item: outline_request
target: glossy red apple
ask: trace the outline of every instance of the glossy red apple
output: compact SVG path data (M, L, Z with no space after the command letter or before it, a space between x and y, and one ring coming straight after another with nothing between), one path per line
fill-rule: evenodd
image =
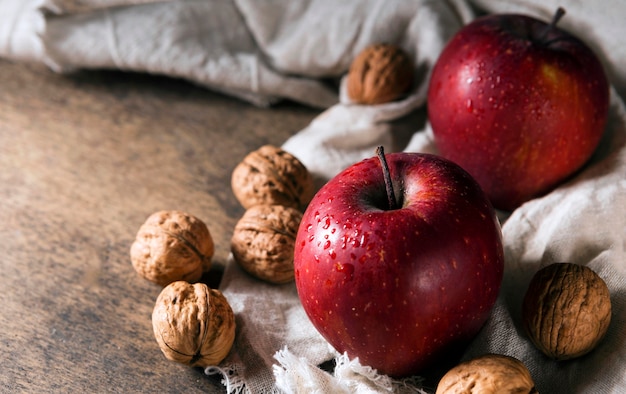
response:
M563 12L560 8L551 24L523 15L493 14L475 20L460 30L445 47L433 70L428 93L428 114L440 154L462 166L477 180L496 208L510 211L524 202L548 192L583 166L597 147L606 124L609 102L609 87L602 65L592 50L576 37L555 27Z
M383 156L379 152L379 158L374 157L354 164L336 176L320 189L306 209L297 234L294 259L296 287L304 309L315 327L334 348L385 374L396 376L416 374L453 348L463 344L475 336L488 317L499 292L503 271L503 253L500 227L491 204L474 179L457 165L438 156L415 153L394 153ZM384 177L382 163L388 163L388 178ZM392 191L386 192L386 180Z

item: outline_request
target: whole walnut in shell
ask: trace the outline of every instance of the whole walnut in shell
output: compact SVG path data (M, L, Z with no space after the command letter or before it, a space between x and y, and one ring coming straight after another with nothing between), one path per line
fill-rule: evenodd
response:
M524 328L537 348L549 357L559 360L569 359L581 356L592 350L606 334L611 320L611 304L610 295L607 285L593 270L588 267L571 263L553 263L539 270L532 278L524 298L522 311Z
M243 269L252 275L265 281L276 284L288 283L294 280L294 269L293 262L296 236L302 216L301 212L294 208L277 205L257 205L248 209L236 225L231 241L231 248L234 258Z
M356 56L349 69L346 82L347 95L354 102L367 105L378 104L394 101L409 91L413 85L414 73L414 65L407 53L397 46L389 44L375 44L367 47Z
M214 244L208 228L201 220L189 214L179 211L160 211L152 214L140 228L130 250L131 262L136 271L145 278L162 286L178 280L184 280L190 282L197 282L203 274L209 270L214 252Z
M176 281L165 287L158 296L152 315L152 321L154 334L161 350L167 359L195 367L205 367L217 365L227 356L234 342L236 325L233 311L227 300L220 291L213 289L202 283L191 284L184 281Z
M283 205L303 210L313 197L314 191L313 179L307 168L294 156L281 148L270 145L265 145L247 155L240 164L236 166L232 173L231 184L234 195L244 208L262 204L269 205Z
M538 393L529 371L521 361L513 357L496 354L487 354L460 364L449 370L441 379L437 387L436 394L491 394L510 393L527 394Z

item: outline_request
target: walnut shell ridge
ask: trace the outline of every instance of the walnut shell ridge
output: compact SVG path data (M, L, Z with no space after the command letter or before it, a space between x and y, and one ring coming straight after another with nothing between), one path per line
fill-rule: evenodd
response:
M570 359L584 355L594 349L607 332L611 319L611 303L609 290L605 282L589 267L571 263L553 263L537 271L531 280L523 300L522 311L524 328L534 345L546 355L554 359L561 360Z
M394 101L408 92L413 86L415 72L413 62L409 57L407 53L397 46L389 44L374 44L367 47L356 56L349 69L346 82L347 95L353 102L369 105L380 104Z
M231 185L234 195L243 207L247 209L255 205L282 205L296 208L303 211L314 195L314 186L313 177L305 166L294 156L281 148L270 145L266 145L249 153L234 169L231 178Z
M498 394L503 393L534 394L538 393L529 370L521 361L513 357L499 354L487 354L459 364L448 371L440 380L436 390L436 394Z
M295 240L300 222L303 214L295 208L278 205L256 205L246 211L235 227L231 241L231 251L235 260L245 271L262 280L275 284L289 283L294 280L294 258Z
M214 254L214 244L208 228L205 223L196 217L181 211L164 211L156 212L149 216L138 232L130 250L131 262L136 271L143 277L162 286L178 280L184 280L190 282L197 282L211 267L211 260Z
M165 287L158 296L152 315L153 332L160 349L167 359L195 367L205 367L218 365L228 354L234 342L236 327L234 314L230 305L227 300L219 290L209 288L206 284L200 283L191 284L184 281L176 281Z

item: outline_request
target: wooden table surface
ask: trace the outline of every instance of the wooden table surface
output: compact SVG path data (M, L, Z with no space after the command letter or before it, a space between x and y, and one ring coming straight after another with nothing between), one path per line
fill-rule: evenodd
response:
M224 392L217 379L205 376L202 371L165 360L152 334L151 312L161 288L137 276L130 262L129 250L139 227L150 214L160 209L177 209L192 213L207 223L216 244L214 267L204 280L215 287L227 258L232 230L243 211L234 198L230 186L230 172L247 153L266 143L278 145L310 122L320 111L286 103L271 109L261 109L180 81L147 75L100 71L82 72L61 77L43 67L0 61L0 278L0 392L53 393L140 392Z

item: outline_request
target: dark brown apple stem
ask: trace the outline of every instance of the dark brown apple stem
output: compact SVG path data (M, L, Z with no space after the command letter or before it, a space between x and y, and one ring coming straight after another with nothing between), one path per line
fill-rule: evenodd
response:
M381 163L386 189L389 205L389 209L392 210L397 209L397 204L394 190L388 164L385 157L384 150L383 146L377 146L376 153Z
M544 28L543 32L540 37L540 41L544 41L547 35L551 30L555 28L557 24L560 20L565 14L566 12L564 8L562 7L558 7L549 25L548 25Z
M560 19L564 16L566 12L564 8L562 7L558 7L556 11L550 24L550 27L556 27L556 26Z

